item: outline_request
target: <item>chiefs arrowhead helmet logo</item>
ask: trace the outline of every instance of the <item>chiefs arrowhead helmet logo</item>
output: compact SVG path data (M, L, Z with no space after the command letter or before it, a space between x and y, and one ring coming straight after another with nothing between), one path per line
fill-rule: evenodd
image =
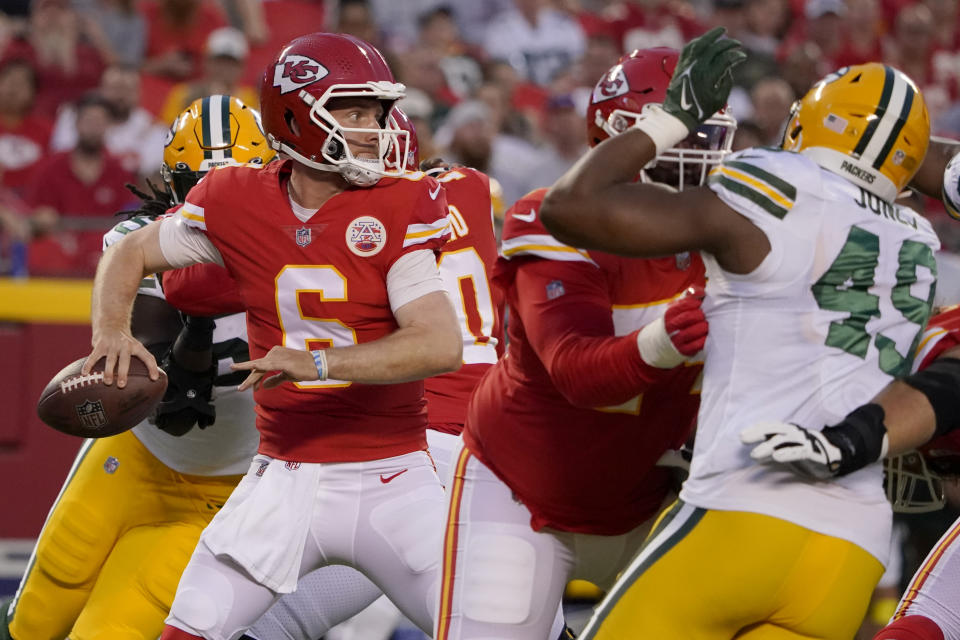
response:
M614 98L628 93L629 89L629 85L621 66L618 66L599 81L595 87L592 99L594 103Z
M281 94L285 94L318 81L329 74L329 70L321 64L311 58L300 55L288 55L275 65L274 72L273 86L280 88Z

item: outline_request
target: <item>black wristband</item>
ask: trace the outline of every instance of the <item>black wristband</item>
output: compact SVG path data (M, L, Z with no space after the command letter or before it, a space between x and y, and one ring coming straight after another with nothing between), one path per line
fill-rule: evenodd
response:
M185 329L181 334L185 347L191 350L198 351L208 349L212 345L215 323L212 318L196 316L186 316L185 321Z
M843 452L836 476L843 476L867 466L878 460L883 455L884 443L887 431L884 421L886 411L878 404L872 403L861 406L846 416L842 422L836 425L825 427L822 432L829 441Z
M936 419L935 436L939 436L954 430L960 427L960 358L941 358L936 359L923 370L901 379L904 383L921 392L926 396L934 412Z

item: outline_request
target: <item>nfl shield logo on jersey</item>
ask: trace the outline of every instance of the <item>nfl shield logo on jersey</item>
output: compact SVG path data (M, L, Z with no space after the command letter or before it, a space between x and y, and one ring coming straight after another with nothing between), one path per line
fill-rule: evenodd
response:
M95 401L88 400L80 404L75 406L76 413L82 426L90 428L96 428L105 426L107 422L104 410L102 404L99 400Z
M119 460L113 456L109 456L103 464L103 468L107 474L114 474L117 470L119 466Z
M546 285L546 295L548 300L552 300L564 295L565 293L565 289L561 280L554 280Z
M295 240L297 245L301 247L305 247L312 242L312 238L311 229L305 226L297 229L295 235Z
M675 254L675 262L677 270L684 270L688 269L691 265L691 257L689 252L683 252L681 253Z
M381 251L385 245L387 236L385 227L377 218L370 216L362 216L352 221L347 227L346 234L346 243L351 252L357 255L366 257L375 255Z

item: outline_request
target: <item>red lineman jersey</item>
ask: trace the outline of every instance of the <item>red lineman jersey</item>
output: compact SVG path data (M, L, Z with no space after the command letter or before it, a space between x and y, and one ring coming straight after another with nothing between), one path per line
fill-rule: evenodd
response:
M917 370L925 369L938 357L948 350L960 344L960 305L954 305L946 308L930 319L926 330L919 345L914 365ZM928 459L941 457L955 460L960 450L960 430L956 430L934 439L920 448Z
M350 188L327 201L307 222L301 222L293 213L287 193L291 161L271 163L262 169L234 165L212 171L192 189L179 213L188 225L203 230L222 256L224 265L238 285L245 306L251 359L261 358L274 345L300 349L340 347L377 340L398 329L389 301L386 280L391 266L404 254L423 249L438 251L449 236L446 199L438 182L419 173L400 179L385 178L370 188ZM365 461L390 457L425 448L426 413L422 381L384 385L369 385L333 380L286 384L255 392L261 453L285 460L307 462Z
M665 451L681 447L691 432L699 405L700 363L683 365L673 370L655 369L641 360L635 339L639 329L663 314L667 304L692 284L704 285L704 268L699 256L686 254L651 260L630 259L567 247L548 234L538 220L538 212L546 189L538 190L522 198L507 213L501 252L494 274L495 285L503 287L510 310L507 355L484 376L470 403L464 435L466 446L505 482L532 513L531 527L616 536L636 527L658 511L672 483L668 469L654 466Z
M464 342L462 367L458 371L433 377L424 381L430 428L459 435L465 421L467 404L474 389L483 375L497 360L503 349L503 322L504 300L501 292L491 286L489 280L497 259L497 245L493 226L489 178L484 174L471 168L459 168L442 173L437 179L446 191L451 229L451 239L444 247L439 259L440 272L457 314Z

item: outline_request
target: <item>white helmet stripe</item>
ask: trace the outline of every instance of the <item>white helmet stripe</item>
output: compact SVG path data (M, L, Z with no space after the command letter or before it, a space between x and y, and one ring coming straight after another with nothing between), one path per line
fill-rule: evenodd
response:
M884 151L892 134L899 134L901 127L897 126L908 98L912 101L913 95L913 89L902 74L892 70L887 80L892 80L892 88L888 104L884 112L881 116L866 147L861 156L863 160L872 164Z
M223 107L222 102L228 96L217 94L210 97L209 110L205 115L209 118L210 126L210 144L213 148L211 154L211 161L215 163L221 163L226 159L222 148L228 142L224 140L223 131Z

